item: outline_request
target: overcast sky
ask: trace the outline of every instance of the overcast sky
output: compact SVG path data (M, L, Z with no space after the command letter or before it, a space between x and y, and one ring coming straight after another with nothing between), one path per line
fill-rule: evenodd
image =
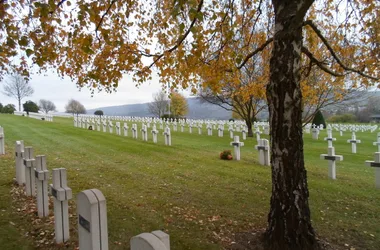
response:
M52 73L46 75L33 75L29 84L33 87L34 91L33 95L22 100L22 104L29 99L37 103L41 99L45 99L50 100L56 104L57 111L64 112L64 107L70 98L80 101L84 105L86 109L92 109L102 107L128 104L143 103L152 101L152 95L162 89L156 77L150 84L146 83L137 88L131 78L127 76L124 77L115 93L97 92L96 90L92 98L90 91L86 88L78 89L75 83L67 79L62 80L57 76ZM9 97L2 93L4 81L0 83L0 102L4 105L11 103L16 105L18 109L17 99ZM189 92L181 92L187 97L189 96Z

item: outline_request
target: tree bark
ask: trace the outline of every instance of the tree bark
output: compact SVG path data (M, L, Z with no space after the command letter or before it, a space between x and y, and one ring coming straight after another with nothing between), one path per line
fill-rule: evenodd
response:
M270 204L270 211L268 215L268 225L265 236L268 249L294 250L309 249L319 249L310 219L310 213L308 199L309 195L307 183L307 176L304 164L302 130L302 96L300 86L300 66L302 42L302 23L305 15L314 0L272 0L275 13L275 29L274 42L270 64L270 81L267 87L267 95L270 119L272 186L272 194Z
M247 136L249 137L253 137L252 124L253 123L249 120L245 120L248 130L248 132Z

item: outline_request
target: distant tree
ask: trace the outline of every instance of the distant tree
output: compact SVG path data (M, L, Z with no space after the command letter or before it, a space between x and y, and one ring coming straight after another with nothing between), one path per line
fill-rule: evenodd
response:
M30 101L26 101L23 105L23 109L29 116L29 112L38 112L39 108L37 104L35 102L28 100Z
M14 114L14 113L16 110L16 108L14 104L8 104L2 108L2 113Z
M65 108L65 112L67 113L71 113L75 115L81 114L85 114L86 113L86 109L85 108L79 101L72 99L66 104Z
M104 114L102 110L97 110L94 112L94 116L95 115L103 116Z
M39 102L39 106L40 110L41 110L46 113L50 112L51 111L56 111L56 107L54 103L53 102L49 100L41 99Z
M314 124L318 126L323 125L324 128L326 128L326 124L322 113L319 109L315 114L315 115L313 119L312 124Z
M181 94L177 92L173 91L170 98L171 99L170 104L170 108L171 114L175 117L181 117L185 116L188 112L188 106L186 98Z
M149 103L148 104L148 109L150 113L158 117L162 117L167 109L168 105L168 99L166 93L165 93L162 91L161 91L154 94L153 95L153 101Z
M2 113L3 106L0 102L0 113Z
M3 88L3 93L8 96L16 98L18 102L19 107L19 111L21 111L21 103L22 99L28 96L30 96L34 93L33 89L21 75L16 74L10 76L8 81L5 84Z

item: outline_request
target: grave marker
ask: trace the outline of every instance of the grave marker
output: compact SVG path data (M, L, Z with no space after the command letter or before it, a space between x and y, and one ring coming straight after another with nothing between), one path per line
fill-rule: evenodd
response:
M152 131L151 131L153 139L153 143L157 143L157 136L158 132L156 128L156 126L154 123L153 127Z
M352 153L356 153L357 152L356 149L356 145L357 143L361 143L361 140L357 140L356 137L354 130L352 133L352 138L346 142L351 143L352 147Z
M372 143L374 144L373 145L378 147L378 151L376 152L380 152L380 133L377 133L377 141Z
M92 189L88 190L84 190L77 195L77 206L78 222L79 250L108 250L108 236L107 219L106 200L102 192L97 189Z
M124 135L124 136L128 136L128 130L129 128L127 123L124 123L123 127Z
M150 233L143 233L138 235L131 238L130 245L130 249L133 250L170 250L170 240L169 235L159 230L158 231L154 231Z
M116 133L117 135L121 135L121 133L120 122L116 122Z
M49 216L49 208L48 189L49 171L47 170L46 163L46 157L43 155L39 155L41 156L36 156L36 168L34 169L35 173L36 182L37 190L37 202L38 214L39 218L41 218Z
M25 147L24 150L24 156L25 176L25 191L27 196L35 196L35 179L33 171L34 169L35 161L34 156L34 152L32 147Z
M54 198L54 207L55 229L55 237L56 243L60 243L65 242L70 239L69 232L69 223L68 204L68 200L72 198L72 191L67 185L67 176L65 168L60 168L56 169L53 169L52 178L53 182L50 186L50 190L51 194Z
M230 145L234 146L234 156L236 160L240 160L240 147L244 146L244 142L240 142L239 140L239 136L234 136L234 142L231 142Z
M3 127L0 127L0 155L5 154L5 146L4 139L5 141L4 136L4 131Z
M141 133L142 131L142 140L144 141L148 141L148 136L147 127L144 123L142 126Z
M165 130L164 134L163 132L165 139L165 145L171 146L171 137L170 128L168 127L166 127Z
M327 137L324 138L324 140L328 142L328 147L332 147L333 145L332 146L332 141L337 141L335 140L337 139L332 137L332 132L331 128L327 130L327 135L328 133Z
M374 167L375 167L375 185L377 189L380 189L380 152L375 152L375 154L374 161L367 161L365 162L367 166Z
M255 146L255 149L258 150L259 154L259 163L262 165L266 166L270 166L270 153L269 141L266 139L261 139L258 141L258 145Z
M24 143L21 139L21 141L16 141L15 153L16 171L16 180L18 184L19 185L23 185L25 182L25 177L26 177L25 173L25 169L23 160L24 156Z
M328 154L322 154L321 153L320 158L324 160L328 160L329 167L328 172L328 174L329 178L334 179L336 179L336 161L343 161L343 156L341 155L335 155L335 151L334 147L328 147Z

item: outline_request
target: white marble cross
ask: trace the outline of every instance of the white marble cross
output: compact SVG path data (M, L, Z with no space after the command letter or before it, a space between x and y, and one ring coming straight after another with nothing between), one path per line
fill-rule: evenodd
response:
M15 154L16 172L16 180L19 186L23 185L25 182L25 169L23 161L24 155L24 143L21 139L21 141L16 141Z
M244 142L240 142L239 140L239 136L234 136L234 141L230 143L230 145L234 146L234 156L236 160L240 160L240 147L244 146Z
M124 123L123 129L124 131L124 136L128 136L128 130L129 128L127 123Z
M27 196L35 196L35 178L33 174L34 166L35 165L34 152L32 147L25 147L24 150L24 156L25 176L25 191Z
M137 128L137 124L132 124L132 129L131 127L132 133L132 138L137 139L138 137Z
M143 233L138 235L131 238L130 245L130 250L170 250L170 240L169 235L159 230L148 233Z
M202 124L198 124L198 134L201 135L202 133Z
M189 132L191 135L192 131L192 127L193 125L190 121L189 126Z
M77 195L77 205L78 223L78 227L79 249L84 250L108 250L108 236L107 217L106 200L104 196L100 190L96 189L92 189L88 190L84 190Z
M260 137L261 132L257 126L256 132L255 130L256 138L256 139L258 143L261 138Z
M181 128L181 132L184 132L184 128L185 124L182 123L180 124Z
M373 145L378 147L378 152L380 152L380 132L378 133L377 134L377 141L372 143L374 144Z
M220 124L218 128L218 135L219 137L223 137L224 131L224 126Z
M116 133L117 135L121 135L121 131L120 122L116 122Z
M78 126L78 122L76 118L74 117L73 121L74 123L74 127L77 127Z
M171 146L171 136L170 129L168 126L165 128L165 132L163 134L165 138L165 145Z
M54 199L54 207L55 229L55 239L56 243L60 243L68 241L70 237L69 234L69 223L68 204L68 200L72 198L72 191L67 185L67 176L65 168L59 168L57 169L53 169L52 174L53 184L50 185L50 192Z
M230 134L230 138L233 139L234 137L234 131L233 126L229 126L228 132L229 130Z
M147 126L144 124L143 123L141 131L142 135L142 140L144 141L148 141L148 135Z
M156 126L154 123L153 127L152 131L151 131L153 139L153 143L157 143L157 136L158 132L156 128Z
M330 128L328 129L327 130L327 137L324 138L324 140L328 142L328 147L332 147L333 146L332 141L336 141L336 138L333 138L332 135L332 129Z
M208 136L212 136L212 131L213 129L211 124L208 124L207 127Z
M105 119L103 122L103 132L107 132L107 123Z
M3 127L0 127L0 155L5 154L5 145L4 141L5 139L4 135L4 131Z
M37 204L38 214L39 218L41 218L49 216L49 208L48 189L49 171L47 170L46 163L46 157L43 155L38 155L40 156L36 156L36 168L34 169L35 173L37 192Z
M97 120L96 123L97 131L101 131L101 125L100 120Z
M367 165L371 167L375 167L375 184L376 188L380 189L380 152L375 152L375 156L374 161L366 161L366 165Z
M111 133L112 135L113 131L113 125L112 121L109 121L108 128L109 126L109 133Z
M356 144L359 143L361 143L361 140L357 140L356 137L354 130L352 133L352 138L346 142L351 143L352 147L352 153L356 153L357 152L356 148Z
M329 167L328 172L328 174L329 178L334 179L336 179L336 161L343 161L343 156L341 155L335 155L335 151L334 147L328 147L328 154L321 154L320 157L321 159L328 160Z
M242 139L245 140L246 140L247 127L245 126L243 127L241 133L242 131Z
M258 141L258 145L255 146L255 149L258 150L259 154L259 163L262 165L266 166L270 166L270 153L269 141L266 139L261 139Z

